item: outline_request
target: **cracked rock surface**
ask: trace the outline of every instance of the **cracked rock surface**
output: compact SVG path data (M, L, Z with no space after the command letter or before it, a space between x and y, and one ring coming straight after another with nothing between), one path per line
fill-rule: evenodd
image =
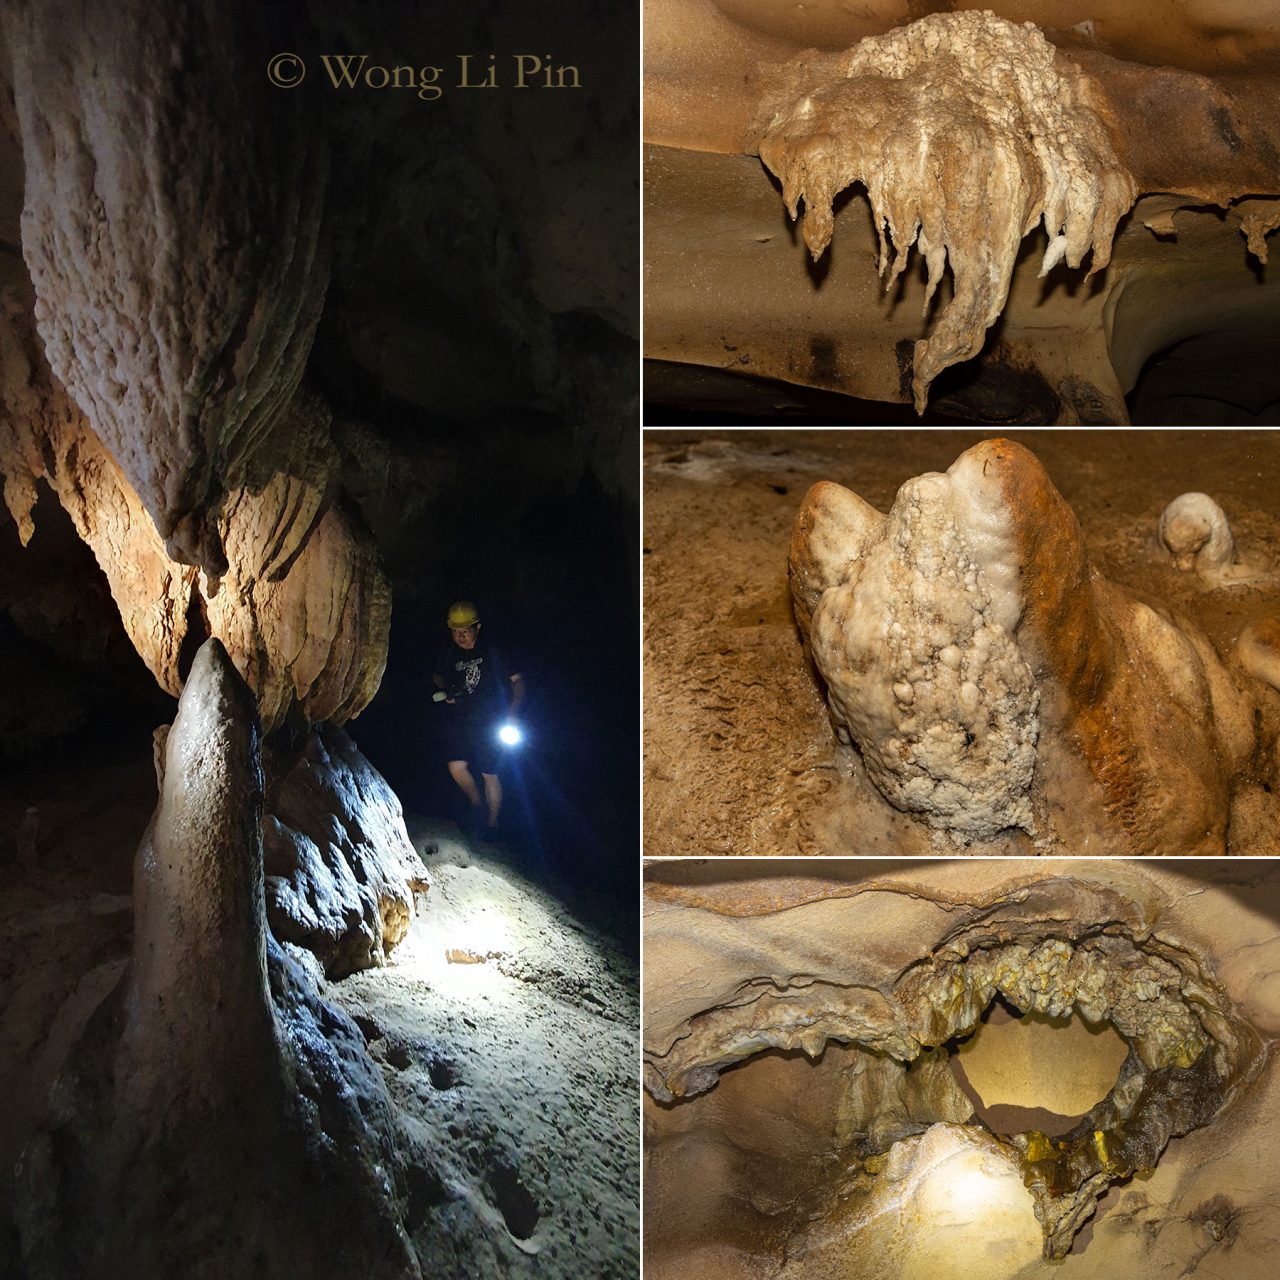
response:
M414 891L428 889L428 878L409 839L400 801L343 730L324 724L310 731L300 758L273 788L263 831L267 919L276 938L305 948L316 956L328 976L339 977L384 962L408 931L414 910Z

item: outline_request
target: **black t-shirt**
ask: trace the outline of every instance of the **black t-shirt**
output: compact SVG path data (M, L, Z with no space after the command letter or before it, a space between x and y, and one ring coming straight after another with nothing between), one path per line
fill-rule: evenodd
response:
M511 691L509 670L496 646L478 637L473 648L467 650L451 642L437 660L435 671L448 695L468 715L502 714L508 705Z

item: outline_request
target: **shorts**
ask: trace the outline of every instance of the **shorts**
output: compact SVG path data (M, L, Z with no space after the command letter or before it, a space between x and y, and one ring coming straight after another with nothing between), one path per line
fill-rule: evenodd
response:
M475 771L488 774L498 774L502 753L497 739L498 719L479 716L452 715L447 718L445 728L445 748L447 761L463 760Z

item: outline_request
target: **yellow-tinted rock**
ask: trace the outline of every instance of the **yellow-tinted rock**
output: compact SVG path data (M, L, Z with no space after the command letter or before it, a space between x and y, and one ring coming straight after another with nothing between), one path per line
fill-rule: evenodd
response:
M959 1068L988 1109L1001 1106L1045 1110L1063 1117L1081 1117L1112 1089L1129 1048L1111 1025L1091 1026L1079 1017L1051 1018L1032 1013L1016 1019L997 1006L989 1020L959 1048Z

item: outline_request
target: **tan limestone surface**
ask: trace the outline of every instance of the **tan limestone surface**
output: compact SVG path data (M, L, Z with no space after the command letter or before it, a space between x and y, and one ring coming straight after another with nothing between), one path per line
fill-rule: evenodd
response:
M1040 5L763 7L743 0L651 0L646 22L646 355L655 365L650 401L681 406L679 379L657 362L744 374L873 401L924 404L932 380L947 364L964 363L967 375L935 386L930 409L970 420L1054 423L1128 421L1125 403L1147 358L1188 336L1218 335L1230 351L1272 322L1275 286L1257 271L1277 222L1276 41L1262 14L1232 6L1079 13L1072 22ZM1276 399L1274 385L1223 387L1218 412L1258 412ZM804 215L805 240L822 261L810 264L783 207ZM1030 372L1045 386L1017 393L1006 384ZM928 267L901 274L914 243ZM1160 415L1140 404L1134 420L1153 421Z
M653 1274L725 1276L1018 1276L1178 1273L1266 1277L1276 1243L1275 1206L1280 1189L1264 1154L1280 1121L1274 1054L1276 1015L1271 969L1280 953L1280 889L1268 864L1047 860L1043 862L697 862L647 864L645 894L646 1262ZM1147 1173L1104 1189L1061 1262L1043 1262L1026 1232L1037 1228L1008 1146L997 1149L939 1087L877 1088L890 1057L857 1048L884 1018L914 1020L910 983L949 954L965 968L1017 935L1031 948L1008 982L1049 1003L1094 1002L1083 970L1046 963L1059 947L1108 956L1109 1021L1123 1025L1153 998L1167 1000L1171 1017L1182 1007L1241 1064L1242 1074L1194 1128L1169 1142ZM769 1048L760 1031L777 1026L787 1003L825 1033L787 1052ZM671 1064L696 1040L708 1069L692 1096L663 1100ZM1062 1046L1026 1064L1042 1105L1060 1088ZM959 987L950 979L931 996L944 1035ZM1133 967L1113 943L1130 936L1142 959ZM926 1054L902 1078L904 1084L929 1063Z

